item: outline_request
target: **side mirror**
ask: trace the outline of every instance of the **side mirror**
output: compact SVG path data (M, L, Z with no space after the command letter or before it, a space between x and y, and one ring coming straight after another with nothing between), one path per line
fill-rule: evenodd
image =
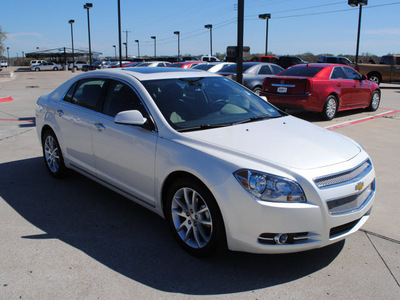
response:
M365 75L362 75L361 80L361 81L366 80L369 78Z
M114 121L114 122L118 124L131 125L138 126L142 126L146 123L147 119L143 117L143 115L137 110L130 110L128 111L124 111L120 112L115 116Z

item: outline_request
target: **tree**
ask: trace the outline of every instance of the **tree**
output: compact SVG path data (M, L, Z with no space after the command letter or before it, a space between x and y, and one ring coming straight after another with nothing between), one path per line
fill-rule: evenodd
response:
M1 25L0 27L0 56L3 55L3 51L5 50L3 42L6 38L6 33L2 31Z

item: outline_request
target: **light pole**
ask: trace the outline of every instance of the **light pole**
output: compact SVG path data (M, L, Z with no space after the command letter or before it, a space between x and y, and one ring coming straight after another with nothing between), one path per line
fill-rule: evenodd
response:
M8 61L8 66L12 66L11 65L9 54L9 47L7 47L7 51Z
M358 65L359 44L360 36L361 23L362 11L362 6L366 5L368 4L368 0L348 0L348 5L352 6L350 7L355 7L359 5L360 5L359 10L358 30L357 37L356 56L355 60L355 64Z
M72 72L75 72L75 66L74 53L74 49L73 32L73 24L75 21L71 19L67 22L71 25L71 34L72 50L72 59L73 63L72 68ZM68 71L68 67L67 65L67 69Z
M126 57L126 61L127 59L127 44L125 41L123 44L125 47Z
M140 49L139 44L140 44L139 40L135 40L135 41L138 45L138 58L140 58Z
M174 34L178 36L178 57L180 57L180 31L175 31Z
M213 28L212 24L208 24L204 26L204 28L209 29L210 29L210 56L212 56L212 26Z
M268 24L270 17L271 19L271 14L260 14L259 17L260 19L265 20L266 20L266 38L265 51L265 55L268 55Z
M114 50L115 54L115 60L116 58L116 45L113 45Z
M118 3L118 26L119 44L119 61L121 67L122 65L122 47L121 40L122 42L121 33L121 13L120 4L120 0L118 0L117 5Z
M151 39L154 39L154 56L156 59L156 36L151 36Z
M90 22L89 11L93 6L93 4L91 3L88 3L84 4L83 8L87 10L88 27L88 31L89 49L89 62L91 66L92 64L92 59L91 46L90 29Z

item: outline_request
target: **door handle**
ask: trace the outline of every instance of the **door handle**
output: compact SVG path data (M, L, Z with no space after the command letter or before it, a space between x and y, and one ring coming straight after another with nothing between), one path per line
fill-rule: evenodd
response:
M57 110L57 113L61 118L64 114L63 110Z
M97 131L101 131L105 130L105 126L101 123L94 123L94 126L99 130Z

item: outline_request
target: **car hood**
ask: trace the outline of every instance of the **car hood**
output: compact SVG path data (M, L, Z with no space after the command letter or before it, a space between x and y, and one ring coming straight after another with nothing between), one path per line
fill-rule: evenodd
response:
M337 164L350 160L361 152L360 146L352 140L346 137L302 120L290 116L273 119L270 119L243 124L219 128L188 132L184 134L195 142L194 144L199 142L214 148L222 153L226 151L245 158L253 157L259 160L295 169L313 169Z

